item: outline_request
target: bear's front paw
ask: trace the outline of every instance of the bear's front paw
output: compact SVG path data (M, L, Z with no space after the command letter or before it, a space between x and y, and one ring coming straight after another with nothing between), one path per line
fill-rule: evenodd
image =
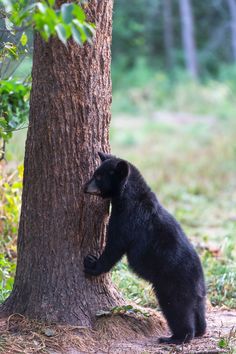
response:
M87 274L94 275L98 275L101 273L98 270L97 264L98 258L96 256L92 255L87 255L84 259L84 272Z
M96 263L98 259L96 256L92 255L87 255L84 259L84 265L85 269L94 269L96 267Z

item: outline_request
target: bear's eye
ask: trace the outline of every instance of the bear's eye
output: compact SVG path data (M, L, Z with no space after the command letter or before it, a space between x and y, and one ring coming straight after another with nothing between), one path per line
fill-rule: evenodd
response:
M102 175L96 175L95 179L96 177L96 180L100 181L102 177L100 176Z

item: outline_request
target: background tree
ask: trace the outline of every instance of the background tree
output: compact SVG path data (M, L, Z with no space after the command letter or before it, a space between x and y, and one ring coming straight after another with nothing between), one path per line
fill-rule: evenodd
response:
M231 21L230 20L231 27L231 31L232 45L232 49L233 61L236 62L236 4L235 0L228 0L228 4L230 13Z
M164 37L165 51L167 66L168 69L173 69L174 65L174 58L173 54L174 44L173 21L172 8L172 0L167 0L163 2L163 11L164 31Z
M186 68L190 75L194 78L198 77L197 58L195 40L194 20L193 17L191 4L191 0L179 0L180 12L181 16L182 36Z
M10 296L3 305L3 309L7 314L17 312L32 318L73 324L90 325L97 311L117 304L121 299L114 289L108 276L92 279L85 278L83 271L83 258L91 251L97 253L103 248L105 221L108 211L108 203L83 195L83 185L96 165L97 151L109 151L108 132L110 117L111 93L110 66L110 51L112 16L112 0L104 1L94 0L89 2L87 9L88 20L96 23L96 36L93 45L85 44L82 49L72 40L65 46L56 38L50 39L47 44L36 32L34 42L33 65L32 75L33 79L30 103L30 114L24 166L24 184L18 242L18 260L14 287ZM62 3L58 0L57 5Z

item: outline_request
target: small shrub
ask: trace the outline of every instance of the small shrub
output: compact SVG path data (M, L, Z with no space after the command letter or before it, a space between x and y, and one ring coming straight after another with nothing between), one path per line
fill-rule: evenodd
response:
M9 174L7 173L3 173L3 169L0 164L0 170L2 173L0 176L0 302L2 302L9 294L12 288L16 263L16 245L21 198L22 184L23 166L19 166L17 171Z

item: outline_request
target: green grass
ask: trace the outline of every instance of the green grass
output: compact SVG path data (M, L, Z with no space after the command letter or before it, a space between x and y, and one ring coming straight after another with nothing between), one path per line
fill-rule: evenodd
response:
M236 65L222 67L219 73L219 77L215 79L207 76L204 80L195 81L191 80L184 71L176 70L170 74L156 70L146 64L144 60L139 60L133 68L125 72L118 66L113 66L113 113L118 114L123 113L136 115L140 113L150 118L154 116L156 111L181 112L186 112L201 116L211 116L223 119L236 117L235 94L236 96Z
M112 272L112 280L116 283L118 287L122 292L125 298L134 301L139 305L153 307L157 307L155 296L152 289L151 285L146 283L146 282L139 278L133 273L129 270L126 259L125 259L117 264Z

